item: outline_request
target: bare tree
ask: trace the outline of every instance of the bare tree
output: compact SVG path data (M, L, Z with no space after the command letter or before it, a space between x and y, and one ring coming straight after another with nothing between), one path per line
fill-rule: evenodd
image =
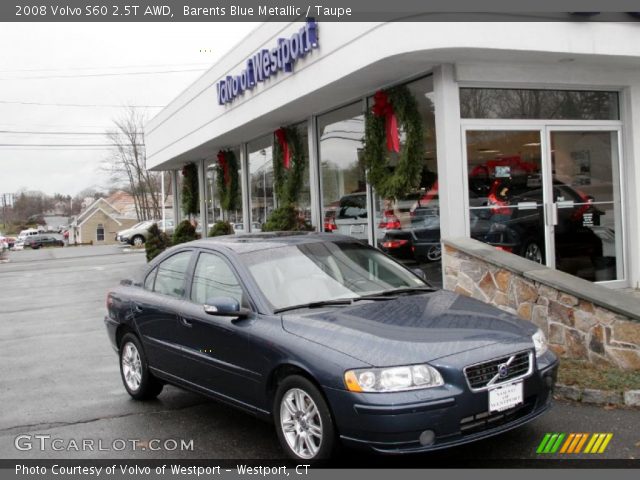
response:
M144 135L144 115L132 107L128 107L122 118L114 121L115 128L106 132L107 139L113 146L112 154L106 161L107 167L111 173L112 181L120 184L124 183L134 200L136 214L139 220L156 219L161 218L161 209L165 199L159 200L160 182L160 173L148 171L146 165L146 155Z

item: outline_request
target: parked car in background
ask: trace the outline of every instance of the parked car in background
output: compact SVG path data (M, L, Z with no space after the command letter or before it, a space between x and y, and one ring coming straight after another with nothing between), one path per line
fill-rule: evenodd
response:
M244 224L239 222L232 224L232 225L234 232L234 233L238 234L240 233L244 233ZM252 232L253 233L258 233L262 231L261 229L262 225L258 222L252 222L251 226Z
M4 242L6 246L7 249L12 249L14 246L17 240L15 237L10 236L6 236L1 233L0 234L0 242Z
M528 423L549 410L559 362L548 348L543 332L533 324L480 301L448 291L435 289L412 271L376 249L348 236L326 233L285 233L280 232L217 237L176 245L151 261L144 269L107 293L105 324L111 344L118 353L123 386L131 397L140 401L158 396L166 383L189 389L273 421L283 450L298 461L329 457L339 442L389 454L412 453L452 447L492 436Z
M141 222L128 229L117 232L116 237L117 241L139 247L140 246L144 245L149 235L148 229L155 223L158 223L158 228L162 231L164 226L164 231L169 235L173 234L174 228L174 223L172 219L167 219L164 221L159 221L149 220Z
M39 235L40 233L38 229L30 228L20 231L18 236L18 240L23 241L28 237L31 236Z
M55 236L47 234L41 234L27 237L24 241L24 248L38 249L42 247L47 247L64 246L64 241L61 239Z
M521 182L508 182L502 179L494 179L486 188L486 181L480 184L473 178L469 190L469 202L472 207L469 211L470 237L538 263L545 263L544 219L542 190L538 182L527 182L525 177ZM562 198L567 206L558 210L559 220L556 230L556 257L558 262L568 258L586 258L595 259L602 256L602 240L593 230L585 225L584 219L588 218L590 223L596 226L600 224L601 212L586 195L556 180L553 186L554 198ZM414 209L410 227L386 232L379 245L382 250L398 259L413 259L419 262L440 260L441 256L438 199L437 194L429 201ZM508 197L498 194L505 189L509 190Z

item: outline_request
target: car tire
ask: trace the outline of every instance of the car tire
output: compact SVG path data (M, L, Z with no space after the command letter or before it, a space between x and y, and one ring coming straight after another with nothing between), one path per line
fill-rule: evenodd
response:
M331 413L322 393L313 383L306 378L298 375L292 375L284 379L278 386L275 397L273 409L273 415L278 438L282 447L289 457L299 460L316 460L330 458L336 445L336 433Z
M436 262L441 261L442 254L442 250L440 245L435 245L431 246L427 249L426 258L429 262Z
M527 259L540 264L544 264L544 255L545 257L544 249L540 244L538 240L530 238L523 242L523 246L521 252L521 256Z
M133 246L137 247L141 247L144 243L145 242L144 237L140 235L137 235L133 237L131 241Z
M120 343L119 358L121 377L125 388L131 397L137 400L146 400L155 398L160 394L164 385L149 372L147 361L139 339L133 333L127 333L123 337Z

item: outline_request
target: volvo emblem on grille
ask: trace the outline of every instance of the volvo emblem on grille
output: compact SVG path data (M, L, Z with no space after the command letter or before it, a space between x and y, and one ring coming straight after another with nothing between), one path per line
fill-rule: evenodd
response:
M500 379L506 378L508 376L509 372L509 368L508 363L503 363L498 366L498 375Z

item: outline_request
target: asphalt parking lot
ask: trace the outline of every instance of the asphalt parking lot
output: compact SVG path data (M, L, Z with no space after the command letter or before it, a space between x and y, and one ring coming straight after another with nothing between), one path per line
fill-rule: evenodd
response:
M10 253L10 261L0 267L0 459L67 458L277 459L283 456L272 427L249 416L200 396L168 386L156 401L141 404L130 399L121 384L116 355L110 347L103 325L106 290L146 261L141 252L124 253L117 247L85 247ZM612 409L558 402L549 414L526 426L494 438L446 451L411 457L413 466L428 466L436 462L464 465L465 460L510 459L520 461L541 458L534 452L546 432L612 432L613 437L606 451L597 458L640 459L640 410ZM31 450L19 450L14 446L17 435L49 435L62 440L57 444L63 451L40 450L33 436ZM82 452L68 447L70 440L99 439L107 449ZM171 442L158 450L146 448L153 439L192 442L192 449L174 449ZM368 453L348 451L348 456L359 464L370 465L373 458ZM398 466L407 463L406 457L374 458L376 464ZM138 440L136 451L129 444L122 450L111 449L116 439ZM596 457L582 454L579 458Z

